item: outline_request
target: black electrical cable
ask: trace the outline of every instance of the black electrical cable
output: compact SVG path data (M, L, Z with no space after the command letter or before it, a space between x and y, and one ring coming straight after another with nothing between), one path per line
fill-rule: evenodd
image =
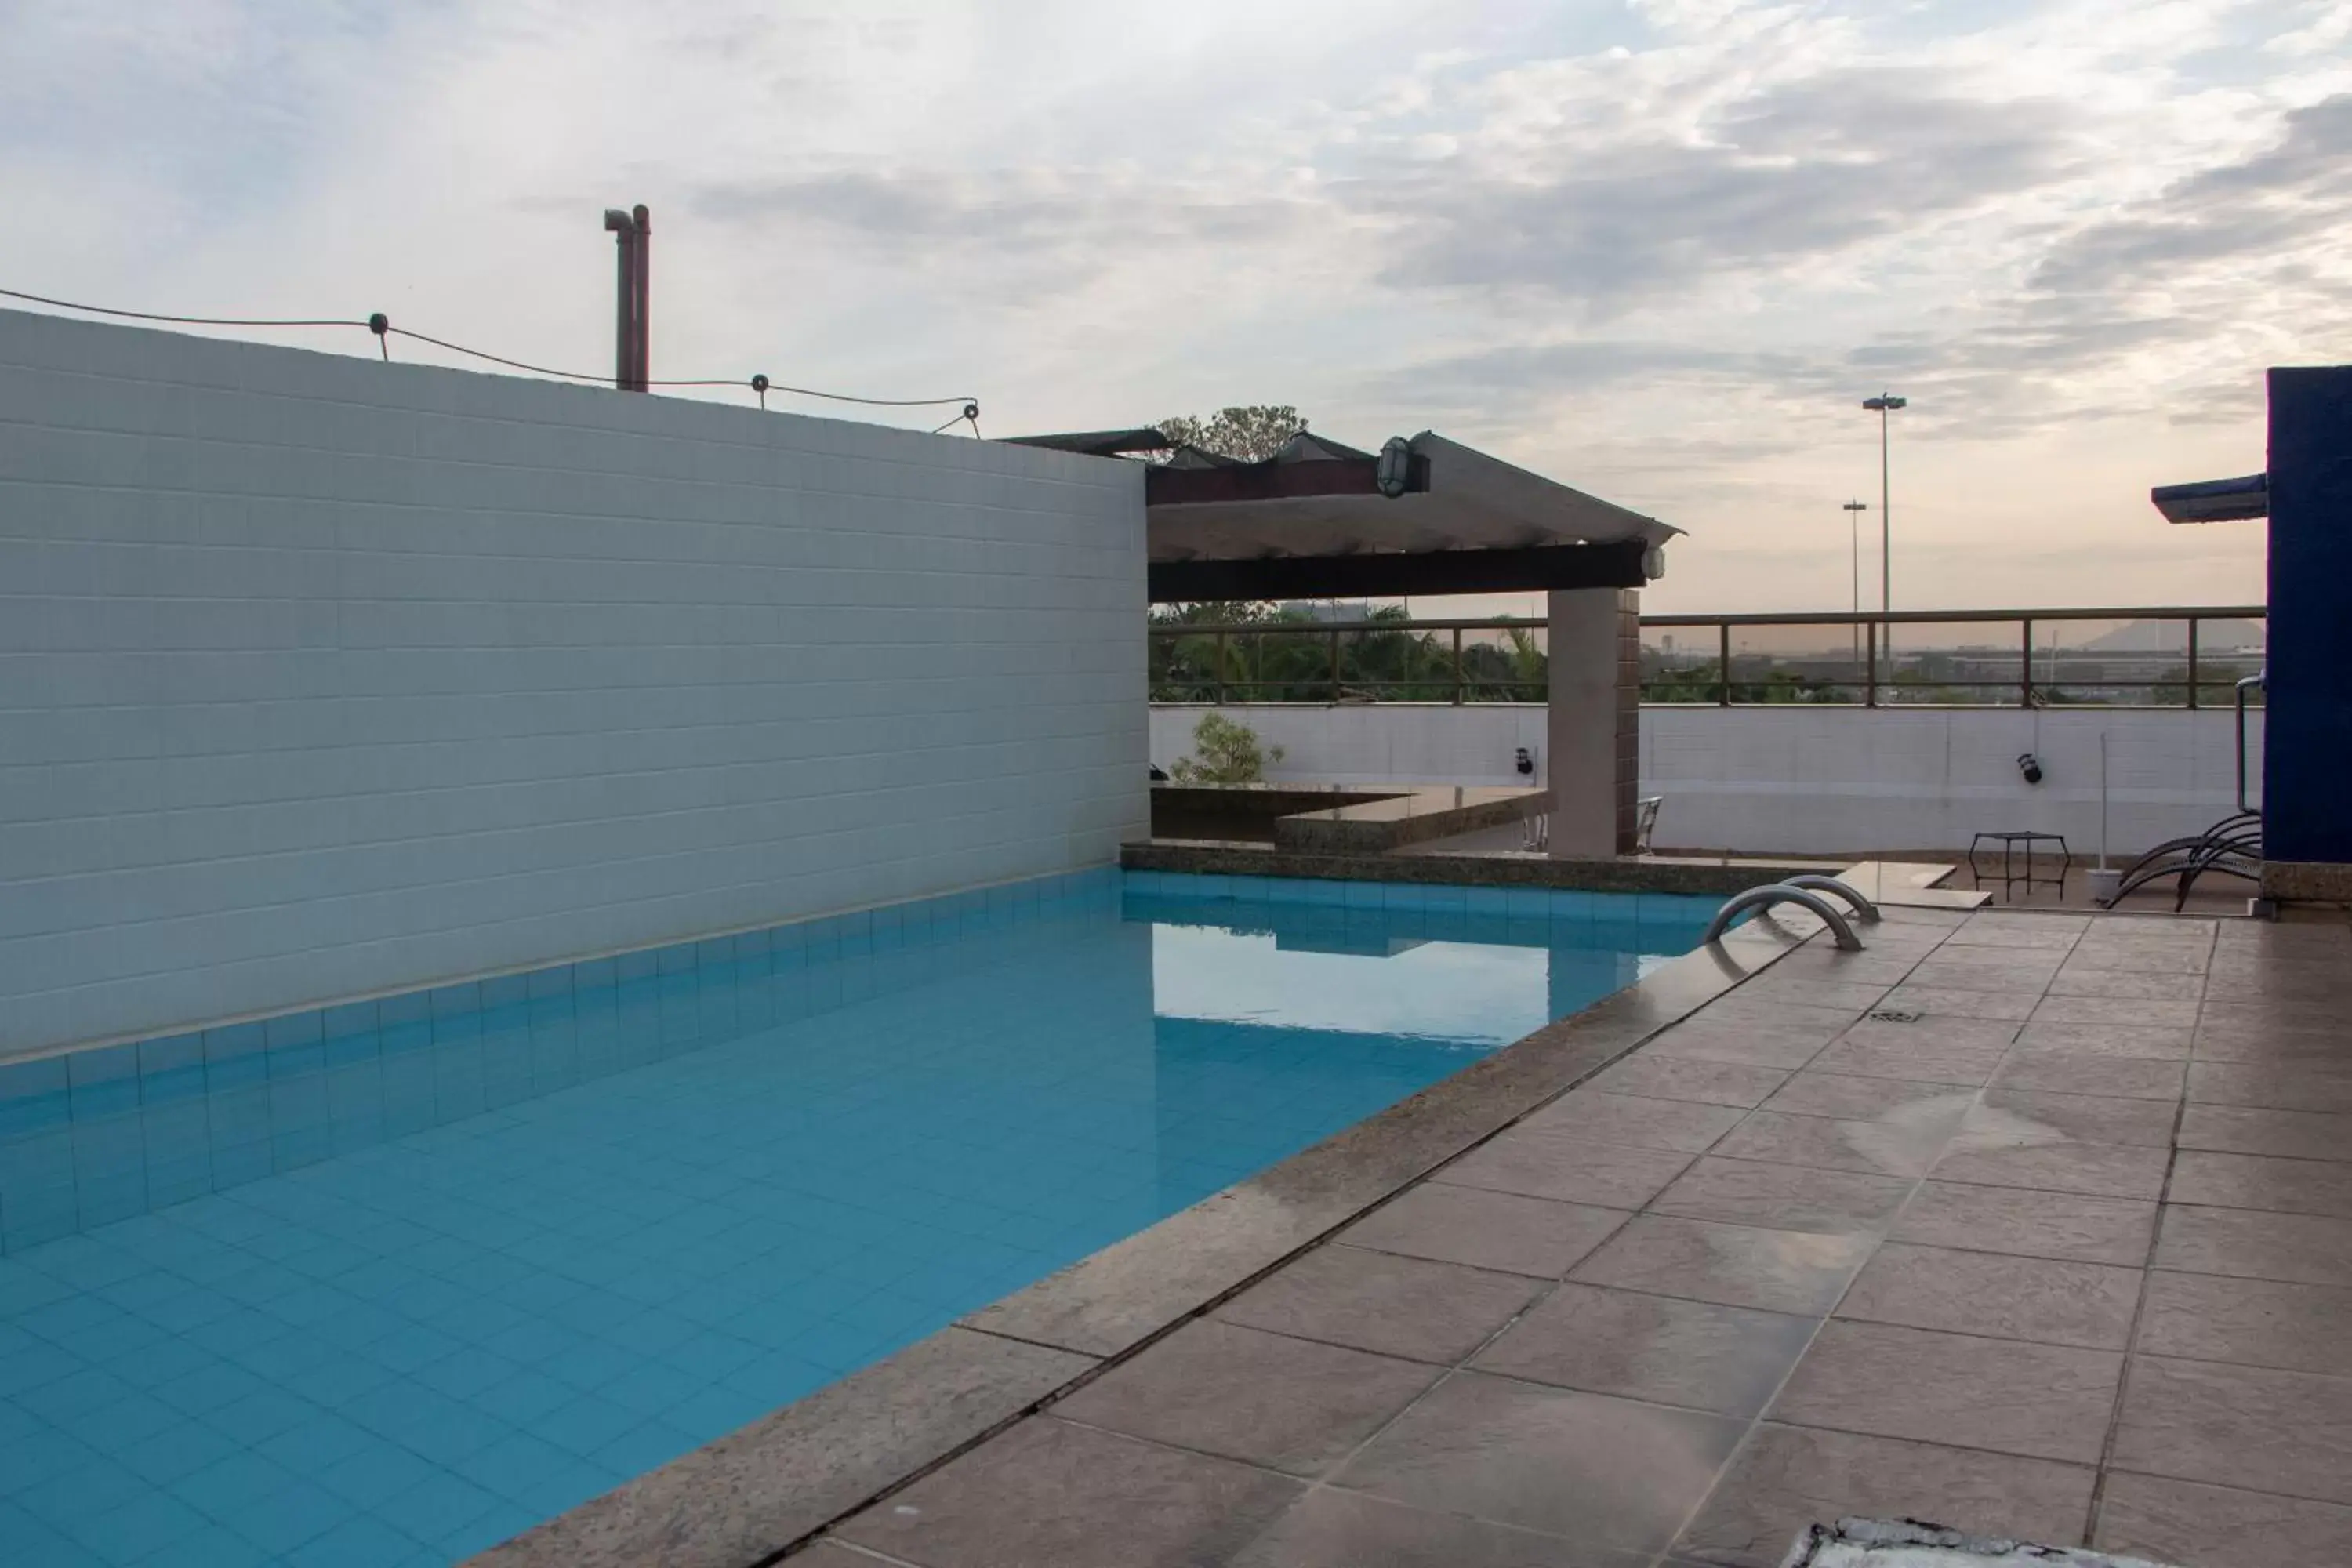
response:
M388 337L394 334L431 344L447 351L551 378L597 384L610 382L613 377L555 369L515 360L391 324L382 311L364 319L291 319L215 318L149 312L86 304L2 288L0 296L88 313L177 324L293 328L361 328L376 335L383 358L388 362ZM872 398L772 383L762 374L748 378L706 378L650 380L647 386L683 387L747 386L759 395L763 409L767 392L773 391L814 398L880 407L919 407L961 404L964 411L940 429L962 420L971 420L976 435L978 404L967 395L913 399Z

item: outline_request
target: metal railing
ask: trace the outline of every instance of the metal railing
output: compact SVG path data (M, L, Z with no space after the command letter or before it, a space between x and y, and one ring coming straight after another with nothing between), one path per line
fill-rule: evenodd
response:
M1642 616L1641 700L1660 704L2046 707L2081 705L2231 708L2238 681L2262 668L2266 613L2262 605ZM1172 703L1544 702L1548 690L1547 626L1541 618L1374 618L1344 621L1152 622L1149 634L1150 699Z

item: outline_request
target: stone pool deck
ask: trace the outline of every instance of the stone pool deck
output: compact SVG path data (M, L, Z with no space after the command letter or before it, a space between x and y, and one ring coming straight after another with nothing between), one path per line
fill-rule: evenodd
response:
M1777 1565L1802 1524L1843 1514L1912 1515L1976 1531L2137 1552L2194 1568L2336 1568L2352 1555L2352 925L1893 908L1857 955L1741 933L1333 1141L763 1423L488 1555L497 1564L634 1563L746 1568L783 1550L808 1568L1218 1563L1475 1568Z

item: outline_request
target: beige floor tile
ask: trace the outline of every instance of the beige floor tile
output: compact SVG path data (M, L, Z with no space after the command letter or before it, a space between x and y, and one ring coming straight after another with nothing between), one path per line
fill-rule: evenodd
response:
M1761 977L1748 982L1743 989L1752 990L1758 999L1798 1001L1809 1005L1851 1008L1861 1013L1877 1005L1900 975L1884 981L1836 980L1800 971L1784 975L1777 965Z
M2352 1163L2287 1159L2183 1149L2177 1154L2168 1197L2179 1204L2334 1215L2352 1219Z
M2162 1268L2238 1277L2352 1287L2352 1218L2168 1205L2161 1219L2154 1264Z
M2089 970L2069 974L2063 971L2032 1015L2032 1022L2121 1029L2189 1031L2198 1021L2199 997L2193 989L2189 995L2166 998L2146 994L2153 986L2194 984L2194 976L2152 975L2127 971ZM2128 981L2143 994L2121 998L2113 994L2113 988ZM2073 992L2063 982L2100 985L2103 991L2088 994ZM2117 1005L2118 1000L2128 1000L2128 1005Z
M1704 1156L1651 1203L1651 1212L1693 1218L1830 1234L1882 1230L1911 1190L1910 1179L1709 1156Z
M2159 1271L2152 1272L2141 1317L2138 1348L2149 1353L2352 1376L2352 1289Z
M2352 1378L2144 1355L2136 1358L2123 1404L2112 1463L2116 1468L2344 1503L2352 1501Z
M1928 989L2004 993L2039 1000L2056 973L2053 965L2023 968L1955 961L1945 948L1913 970L1904 985Z
M2128 970L2062 968L2050 987L2050 997L2095 997L2126 1000L2161 1000L2197 1004L2204 994L2205 981L2195 973L2153 973Z
M1979 918L1959 927L1949 935L1947 945L1953 948L1976 947L1998 947L2016 949L2043 954L2071 951L2082 932L2082 929L2066 930L2023 923L1990 921Z
M1367 1495L1325 1488L1305 1495L1233 1561L1233 1568L1557 1568L1591 1563L1591 1568L1646 1568L1646 1555L1616 1554L1555 1537L1437 1510L1414 1509Z
M1044 1417L1032 1417L839 1526L839 1537L930 1568L1001 1568L1007 1563L1118 1563L1123 1568L1183 1568L1224 1558L1259 1533L1302 1493L1302 1484L1267 1470L1158 1446Z
M2352 1061L2301 1064L2272 1063L2254 1064L2192 1061L2189 1068L2187 1098L2192 1102L2338 1114L2352 1112Z
M2138 1268L1889 1243L1880 1248L1864 1267L1837 1310L1840 1318L2035 1342L2121 1351L2128 1342L2143 1275Z
M2170 1148L2178 1109L2172 1101L2116 1097L2042 1093L1997 1088L1989 1089L1963 1121L1963 1131L2018 1142L2067 1141Z
M1558 1133L1603 1142L1696 1152L1705 1150L1740 1119L1740 1109L1687 1101L1605 1093L1590 1087L1577 1089L1561 1100L1531 1114L1522 1125L1526 1131Z
M1655 1056L1643 1051L1611 1067L1594 1079L1590 1088L1600 1092L1679 1100L1749 1109L1763 1100L1789 1077L1786 1070L1736 1063Z
M2178 1100L2183 1096L2186 1062L2119 1058L2076 1051L2033 1049L2020 1046L1990 1081L1993 1087L2024 1091Z
M2052 1192L2152 1200L2161 1195L2168 1161L2167 1152L2161 1149L2074 1142L2018 1144L1966 1132L1955 1140L1931 1173L1938 1181L2032 1188Z
M1905 1177L1923 1176L1949 1140L1951 1129L1940 1119L1923 1128L1895 1121L1843 1121L1814 1116L1791 1115L1759 1110L1752 1112L1717 1143L1713 1152L1719 1156Z
M1409 1191L1341 1233L1340 1241L1372 1249L1555 1279L1619 1227L1628 1215L1621 1211L1444 1184L1425 1184Z
M2169 1062L2185 1061L2191 1054L2192 1031L2187 1026L2167 1027L2128 1024L2109 1025L2044 1021L2039 1009L2035 1017L2024 1025L2016 1041L2020 1050L2042 1053L2062 1052L2132 1060Z
M1685 1168L1694 1156L1673 1150L1600 1142L1580 1138L1564 1130L1547 1131L1510 1131L1439 1170L1435 1182L1559 1201L1638 1210ZM1716 1108L1688 1107L1692 1110L1711 1111Z
M2118 1472L2106 1478L2093 1546L2103 1552L2142 1555L2182 1568L2342 1568L2352 1562L2352 1507Z
M1915 1118L1921 1126L1945 1117L1955 1125L1975 1096L1974 1085L1921 1083L1909 1080L1824 1072L1810 1068L1795 1074L1764 1105L1776 1112L1825 1116L1841 1120L1875 1120L1895 1117Z
M2063 1544L2079 1542L2095 1476L2092 1468L1878 1436L1766 1424L1747 1444L1675 1548L1678 1559L1731 1568L1780 1568L1804 1525L1848 1516L1927 1519L1961 1529Z
M2066 967L2076 972L2097 969L2200 975L2207 970L2210 957L2202 945L2158 942L2095 944L2087 940L2078 944L2066 961Z
M2041 993L1949 989L1934 987L1918 983L1915 978L1895 988L1882 1001L1880 1007L1917 1013L1929 1017L1953 1017L2022 1023L2037 1005Z
M2184 1112L2178 1141L2182 1148L2283 1157L2352 1162L2352 1114L2325 1113L2190 1103Z
M1746 1428L1738 1420L1465 1373L1455 1373L1370 1442L1337 1476L1339 1485L1410 1505L1538 1530L1613 1552L1662 1551L1710 1487Z
M2116 1352L2007 1341L1840 1320L1827 1324L1769 1414L1778 1422L1931 1441L2055 1460L2096 1462L2106 1433L2123 1360Z
M1735 1415L1750 1415L1760 1410L1810 1342L1817 1319L1570 1283L1538 1303L1475 1359L1473 1365L1483 1371L1566 1387Z
M1542 1286L1529 1278L1385 1254L1332 1244L1306 1254L1215 1310L1213 1316L1230 1323L1409 1359L1450 1364L1466 1356L1528 1302Z
M1834 1033L1811 1029L1781 1030L1734 1023L1706 1025L1689 1023L1672 1028L1643 1047L1644 1054L1675 1058L1685 1058L1790 1070L1804 1065L1822 1050Z
M1829 1310L1872 1248L1873 1238L1865 1235L1834 1236L1703 1222L1662 1215L1639 1216L1570 1272L1575 1281L1801 1315L1822 1315Z
M1931 1181L1925 1184L1905 1209L1891 1237L1895 1241L2137 1268L2147 1263L2152 1245L2158 1208L2154 1202L2024 1189Z
M1203 1320L1189 1324L1054 1405L1055 1416L1307 1477L1317 1476L1339 1461L1443 1374L1435 1367Z

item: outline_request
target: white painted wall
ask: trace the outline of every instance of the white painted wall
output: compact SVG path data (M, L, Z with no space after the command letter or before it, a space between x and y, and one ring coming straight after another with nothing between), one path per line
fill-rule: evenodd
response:
M0 312L0 1054L203 1021L1108 861L1146 820L1141 469L1118 462L739 408Z
M1642 710L1642 793L1664 795L1657 847L1813 854L1964 847L1979 828L2062 831L2080 855L2097 845L2098 733L2110 734L2110 844L2122 851L2199 830L2234 808L2234 718L2227 711L2140 709L1905 710L1782 706L1728 708L1653 706ZM1509 784L1514 747L1541 748L1545 710L1537 705L1375 705L1326 707L1265 705L1223 710L1287 753L1269 775L1285 781ZM1201 707L1154 707L1150 754L1161 766L1187 752ZM2043 763L2044 783L2027 786L2014 759L2030 750ZM2249 722L2249 749L2260 759L2260 714Z

